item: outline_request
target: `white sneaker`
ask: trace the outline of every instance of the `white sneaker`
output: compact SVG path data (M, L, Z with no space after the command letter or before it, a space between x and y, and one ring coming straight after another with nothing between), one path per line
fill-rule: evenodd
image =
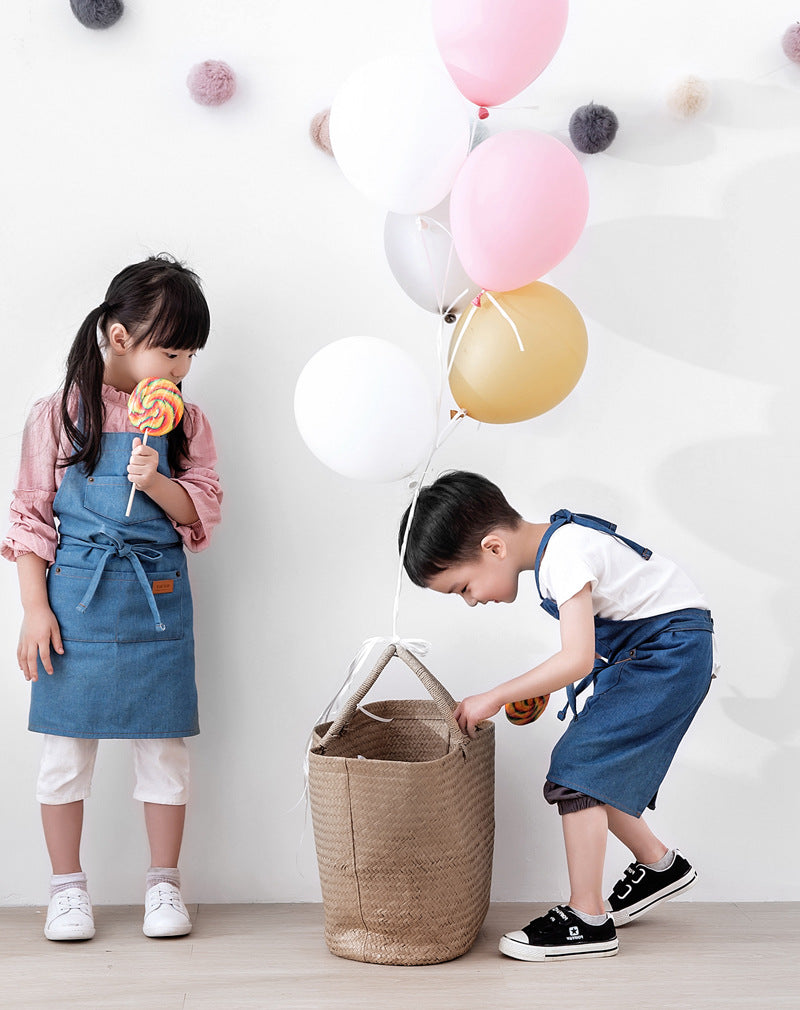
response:
M51 898L48 907L44 934L47 939L56 941L69 940L84 940L92 938L95 934L91 900L86 890L78 887L70 887L59 891Z
M174 884L162 881L149 888L145 896L145 913L143 927L144 934L149 937L171 937L184 935L191 932L192 922L183 902L179 888Z

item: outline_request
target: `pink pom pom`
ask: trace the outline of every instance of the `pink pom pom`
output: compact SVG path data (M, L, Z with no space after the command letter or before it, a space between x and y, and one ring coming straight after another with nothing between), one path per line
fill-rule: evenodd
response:
M782 38L782 47L785 54L790 60L796 63L800 63L800 21L788 27L785 32Z
M310 125L310 135L313 143L321 150L329 155L333 155L330 139L329 124L330 108L316 114L313 118Z
M215 106L223 104L233 96L236 90L236 77L230 66L222 61L208 60L192 67L187 78L187 86L193 100L199 104L209 106Z

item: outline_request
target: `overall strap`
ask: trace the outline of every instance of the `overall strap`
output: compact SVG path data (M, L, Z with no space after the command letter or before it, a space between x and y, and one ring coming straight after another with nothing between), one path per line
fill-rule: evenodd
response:
M535 560L534 572L536 587L540 597L543 601L543 606L548 609L545 605L548 601L544 598L540 586L539 574L541 561L546 547L552 535L562 526L571 520L571 514L565 510L561 510L553 515L550 520L551 524L545 532L540 543ZM557 616L557 610L554 616Z
M583 526L610 535L633 550L645 560L649 560L652 555L652 551L617 533L617 526L603 519L591 515L572 513L567 510L560 510L551 517L551 524L557 520L563 520L559 525L568 522L573 522L577 525Z
M550 538L559 528L571 522L612 536L633 550L645 560L649 560L652 555L652 551L617 533L616 525L598 517L584 514L573 513L565 509L561 509L550 517L550 525L546 531L539 546L535 561L534 573L537 590L542 601L541 606L549 614L557 619L559 615L557 606L555 602L544 597L541 590L539 576L541 560Z
M550 517L550 525L544 535L538 549L534 569L537 589L542 601L541 606L549 614L558 620L559 614L557 604L552 600L543 596L539 581L539 569L544 550L551 536L561 527L571 522L584 527L610 535L633 550L645 560L650 560L652 551L617 533L616 525L598 517L585 514L573 513L563 508ZM567 711L571 710L574 718L578 719L577 704L577 696L583 693L595 680L597 673L593 670L577 684L570 684L566 687L568 703L558 714L558 719L564 721Z

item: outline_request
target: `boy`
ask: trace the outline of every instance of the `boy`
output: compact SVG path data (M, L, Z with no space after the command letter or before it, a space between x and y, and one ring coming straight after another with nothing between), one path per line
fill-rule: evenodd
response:
M566 688L573 719L555 747L544 788L545 799L560 809L571 891L569 901L500 940L500 952L518 959L533 961L616 955L619 946L615 929L693 885L697 873L679 851L667 848L650 830L641 815L646 806L654 809L657 792L680 742L708 690L712 676L712 619L705 599L676 564L617 534L614 526L596 518L560 511L547 523L528 523L511 507L498 487L477 474L454 470L422 490L416 504L403 563L413 583L444 593L461 595L468 605L514 602L521 572L533 570L544 610L560 620L561 649L555 655L520 676L460 702L454 714L463 732L473 735L479 722L496 714L506 704ZM602 893L602 872L609 829L633 852L634 859L605 902ZM591 684L595 689L578 714L575 698ZM410 509L401 520L399 543L403 543Z

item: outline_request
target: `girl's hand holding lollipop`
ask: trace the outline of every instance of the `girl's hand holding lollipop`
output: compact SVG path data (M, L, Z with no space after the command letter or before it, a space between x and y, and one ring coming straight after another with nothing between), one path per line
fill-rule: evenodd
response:
M143 433L142 446L146 446L148 435L160 436L167 434L177 426L183 416L184 406L180 391L176 385L169 380L154 377L141 380L130 395L128 402L128 413L131 424ZM126 516L130 515L133 500L136 489L135 483L131 489L126 512Z

